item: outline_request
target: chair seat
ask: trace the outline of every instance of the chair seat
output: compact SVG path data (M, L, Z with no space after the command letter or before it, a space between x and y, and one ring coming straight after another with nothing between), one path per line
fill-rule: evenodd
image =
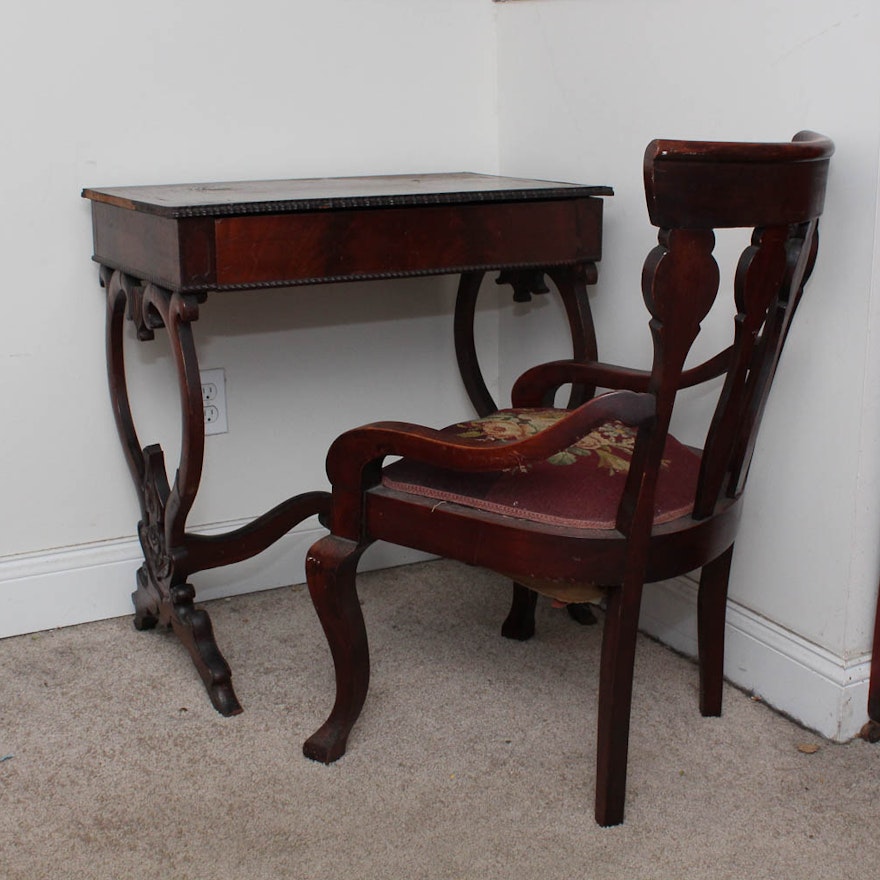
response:
M572 446L542 462L500 472L464 473L403 459L385 468L382 482L387 488L547 525L591 529L613 529L628 472L635 439L635 430L615 419L602 424ZM664 523L691 513L701 457L669 435L666 444L655 499L655 524ZM542 431L567 415L567 410L551 408L505 409L486 417L449 426L443 432L456 437L478 439L488 444L524 439Z

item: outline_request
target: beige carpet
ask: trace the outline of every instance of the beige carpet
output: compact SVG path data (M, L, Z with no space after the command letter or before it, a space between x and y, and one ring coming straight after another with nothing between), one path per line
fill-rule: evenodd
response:
M0 641L1 692L0 765L0 878L17 878L171 878L256 880L282 878L478 878L666 878L869 878L880 867L880 745L827 743L729 687L723 719L701 719L696 707L696 669L690 662L645 638L638 649L626 824L600 830L592 819L595 705L600 627L582 628L541 600L536 638L523 644L498 636L509 593L502 578L441 561L361 576L361 592L373 653L373 681L365 709L342 760L329 768L303 759L300 744L323 720L332 702L332 672L328 652L304 586L213 602L209 607L246 713L228 720L214 712L184 651L168 633L137 633L126 618ZM811 755L797 749L806 742L820 747Z

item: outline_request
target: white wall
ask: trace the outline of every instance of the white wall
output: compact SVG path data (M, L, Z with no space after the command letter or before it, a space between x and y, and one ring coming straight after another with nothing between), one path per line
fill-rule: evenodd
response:
M823 130L836 140L819 263L788 348L757 453L733 575L728 674L829 736L850 736L863 718L872 609L877 589L880 484L877 315L880 259L875 252L880 115L880 12L872 0L748 0L726 4L689 0L416 0L253 0L234 15L205 0L160 0L145 6L85 0L73 6L32 2L7 10L0 38L0 73L5 81L1 237L4 244L5 315L0 327L0 394L5 406L0 461L3 525L0 535L0 636L127 612L139 550L133 536L137 509L106 401L102 299L91 255L89 207L78 195L82 187L180 181L455 170L492 171L614 185L606 210L606 247L593 300L603 358L644 365L647 355L639 281L641 259L654 240L643 207L640 154L653 136L783 140L803 126ZM203 365L227 370L230 433L208 440L204 484L191 524L214 531L261 513L286 495L322 486L326 444L343 428L377 414L440 424L459 417L466 403L455 373L450 324L454 281L426 280L212 296L196 326ZM566 353L561 315L552 298L537 301L527 322L505 296L499 316L489 295L480 317L489 386L505 389L523 365ZM178 443L172 372L163 342L127 347L142 441L161 440L173 462ZM200 598L294 581L315 531L308 523L271 551L236 567L195 577ZM644 624L676 647L693 647L693 586L685 579L655 591ZM706 324L705 349L724 332L730 316L719 311ZM687 436L696 434L697 415L677 426ZM372 564L401 560L379 551Z
M617 194L606 205L605 252L593 301L603 359L644 366L650 353L639 284L641 261L656 239L647 222L641 179L642 150L653 137L784 141L802 127L830 134L838 145L830 177L819 258L781 367L756 454L732 576L733 619L728 674L829 735L848 737L865 718L864 689L878 575L878 422L876 313L878 300L875 248L880 108L880 7L872 0L748 0L725 4L691 0L523 0L498 6L501 172L614 185ZM693 648L692 589L686 582L670 586L646 609L645 624L679 647ZM502 326L502 362L511 374L537 358L568 355L550 342L562 320L551 302L544 309L545 333L529 328L530 344L519 351L514 321ZM714 348L731 330L728 301L705 326L701 347ZM696 416L677 426L687 439L699 440ZM731 247L725 239L719 248L726 259ZM697 401L698 416L706 415L705 401Z
M91 255L90 205L79 196L83 186L436 171L497 171L495 53L491 4L460 0L257 0L242 5L174 0L138 4L86 0L77 4L21 3L6 12L0 35L0 75L5 83L1 230L5 312L0 328L0 397L4 405L0 475L3 521L0 531L0 636L128 611L135 567L137 506L108 406L103 345L104 303ZM344 428L383 415L439 423L459 417L466 400L458 384L452 345L453 279L424 280L210 296L195 327L203 366L226 368L230 432L207 440L204 488L190 521L193 526L249 519L296 492L325 486L323 459L330 440ZM126 348L142 442L163 441L172 474L179 444L175 384L167 348L163 340ZM249 585L265 587L301 579L301 552L313 535L288 540L287 549L228 571L194 578L201 598ZM497 382L497 321L487 321L488 377Z

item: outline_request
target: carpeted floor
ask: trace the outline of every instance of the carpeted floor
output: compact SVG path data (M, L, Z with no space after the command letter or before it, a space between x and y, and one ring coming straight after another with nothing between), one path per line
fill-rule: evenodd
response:
M695 666L660 645L643 638L637 660L626 823L602 830L592 820L595 706L601 626L581 628L542 600L536 638L524 644L497 635L509 601L507 584L496 576L442 561L362 575L361 592L373 655L372 688L344 759L326 768L301 756L301 742L323 721L333 700L333 674L326 645L304 586L227 599L209 605L220 645L228 658L245 714L227 720L213 710L186 653L168 633L137 633L126 618L0 641L0 693L0 879L161 878L276 880L283 878L393 878L445 880L635 878L868 878L880 866L880 745L826 743L733 688L727 688L724 718L703 720L697 711Z

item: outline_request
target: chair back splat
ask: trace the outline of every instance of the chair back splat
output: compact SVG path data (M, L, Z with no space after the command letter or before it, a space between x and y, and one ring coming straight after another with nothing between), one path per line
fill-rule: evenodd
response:
M707 230L735 227L754 227L751 244L740 257L734 282L736 313L733 339L725 381L704 448L694 515L699 518L711 515L722 493L732 498L742 492L763 409L792 318L816 258L818 243L818 216L822 213L829 160L833 148L828 140L810 132L800 132L790 144L698 144L676 141L653 141L646 150L644 167L645 189L651 223L661 228L661 244L645 265L645 299L651 313L650 268L662 258L667 230Z
M641 282L654 354L650 371L614 366L583 357L537 365L514 383L511 408L437 430L407 423L379 422L349 431L332 443L326 464L333 488L332 533L312 546L306 564L310 592L329 643L336 670L336 701L326 723L303 745L306 756L329 763L342 755L366 696L369 679L367 638L356 590L356 561L373 540L384 540L498 571L514 580L513 601L501 634L524 641L534 635L536 595L545 594L565 602L605 602L599 681L595 817L602 826L623 821L635 649L643 586L701 568L697 610L701 713L709 716L721 713L726 605L729 571L755 439L791 322L815 262L832 142L820 135L802 131L789 143L725 143L655 140L645 150L644 183L650 221L659 230L658 243L645 260ZM751 230L751 240L739 260L733 281L735 313L730 341L700 365L685 368L689 352L718 293L721 275L713 253L716 230L734 227ZM724 377L702 451L682 445L668 432L679 391ZM555 392L564 385L607 390L568 410L554 407ZM384 467L388 455L401 459Z

